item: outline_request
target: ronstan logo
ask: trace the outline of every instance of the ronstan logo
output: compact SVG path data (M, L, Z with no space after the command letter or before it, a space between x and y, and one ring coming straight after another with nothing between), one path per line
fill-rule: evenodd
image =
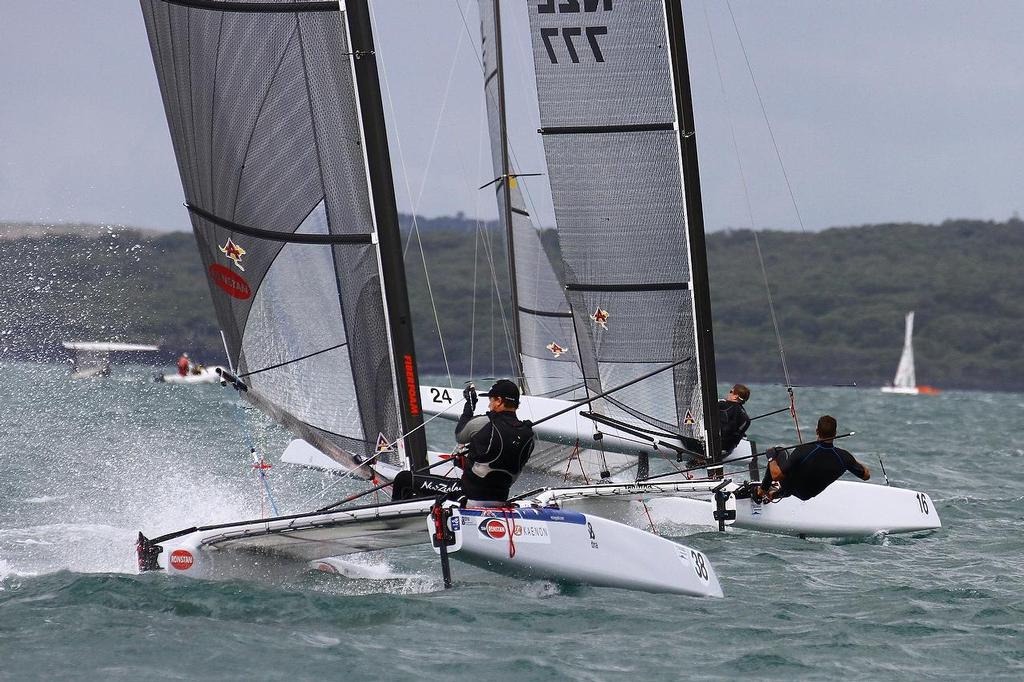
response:
M503 521L492 518L484 521L479 527L480 531L485 535L493 539L499 539L504 538L507 534L507 529L505 524Z
M194 565L194 556L187 550L179 549L172 552L169 559L170 566L178 570L188 570Z
M234 298L240 299L244 300L250 298L252 292L249 284L244 278L223 265L214 263L209 268L209 276L217 286Z

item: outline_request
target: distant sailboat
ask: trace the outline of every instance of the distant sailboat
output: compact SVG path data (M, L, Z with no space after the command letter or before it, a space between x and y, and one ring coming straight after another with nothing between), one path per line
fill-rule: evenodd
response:
M909 311L906 316L905 341L903 350L894 380L892 385L881 387L882 392L889 393L917 395L922 394L937 394L941 390L928 386L917 386L916 381L912 338L913 334L914 311Z

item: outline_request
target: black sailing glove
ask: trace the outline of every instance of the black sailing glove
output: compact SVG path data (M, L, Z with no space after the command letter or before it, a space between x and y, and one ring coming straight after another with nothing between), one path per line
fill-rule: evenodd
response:
M465 401L471 412L475 411L478 399L475 387L471 382L464 390L463 394Z

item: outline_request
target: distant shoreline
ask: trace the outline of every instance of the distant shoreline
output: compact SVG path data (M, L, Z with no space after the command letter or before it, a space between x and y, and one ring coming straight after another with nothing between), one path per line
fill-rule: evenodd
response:
M83 223L53 224L10 222L1 222L0 227L0 240L14 240L23 238L42 237L53 235L74 235L92 237L130 232L148 238L153 238L168 234L183 233L181 230L165 231L121 225L100 225Z

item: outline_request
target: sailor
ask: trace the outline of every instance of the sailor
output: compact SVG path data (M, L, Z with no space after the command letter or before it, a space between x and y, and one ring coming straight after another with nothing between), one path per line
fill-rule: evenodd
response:
M743 406L750 396L750 391L748 387L742 384L735 384L728 393L725 398L718 401L721 438L722 454L723 458L731 453L743 438L751 422ZM695 454L687 461L687 467L694 468L706 466L709 462L704 455Z
M179 358L177 362L177 371L180 376L187 376L190 370L190 366L191 364L187 353L183 353Z
M486 417L473 417L478 395L471 384L464 390L465 406L456 428L456 439L466 444L461 485L469 506L499 507L506 506L512 484L516 481L534 449L534 435L531 422L520 420L515 413L519 405L520 393L516 384L504 378L496 382L487 393L482 394L489 399Z
M723 400L719 400L720 424L723 455L728 455L733 451L743 438L751 422L744 408L744 404L750 398L750 391L748 387L742 384L735 384Z
M847 470L865 481L871 477L868 468L853 457L851 453L835 446L833 442L837 432L837 423L834 417L825 415L818 419L816 431L817 441L797 446L787 457L785 448L774 448L764 479L756 491L754 499L761 502L769 502L791 495L806 501L818 495ZM778 488L772 488L773 481L780 484Z

